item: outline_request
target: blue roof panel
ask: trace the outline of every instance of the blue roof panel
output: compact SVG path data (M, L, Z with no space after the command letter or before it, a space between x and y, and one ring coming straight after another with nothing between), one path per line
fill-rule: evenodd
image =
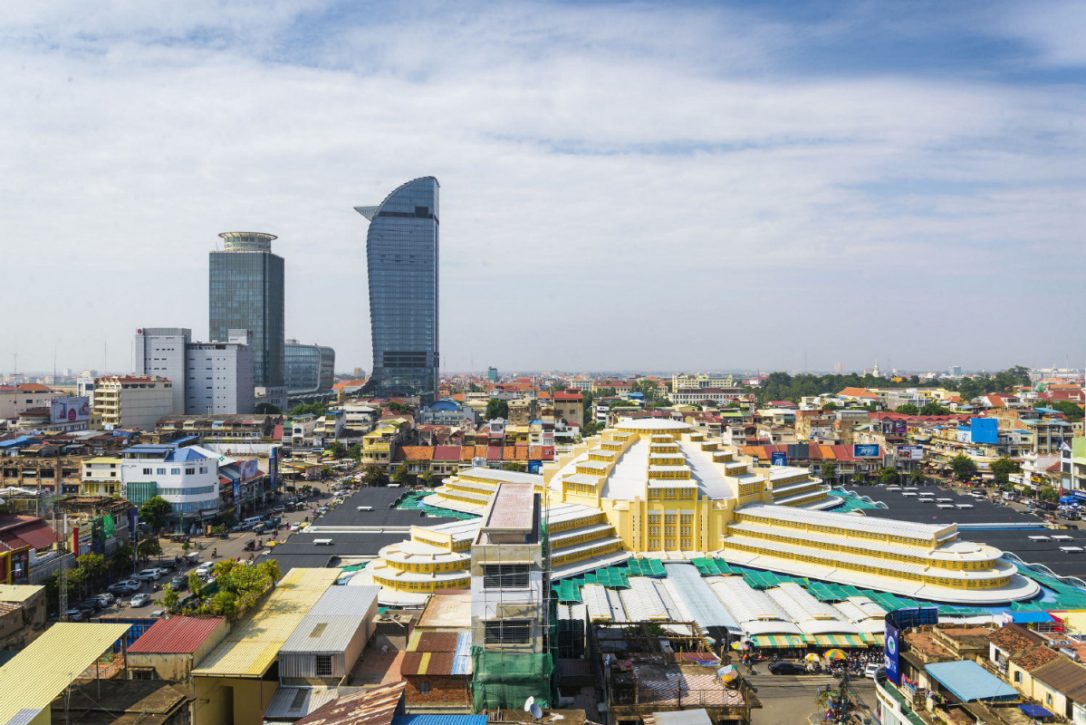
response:
M929 675L961 702L1015 700L1020 695L1014 688L990 673L974 661L954 661L924 665Z
M400 715L392 718L392 725L487 725L488 716L484 715Z

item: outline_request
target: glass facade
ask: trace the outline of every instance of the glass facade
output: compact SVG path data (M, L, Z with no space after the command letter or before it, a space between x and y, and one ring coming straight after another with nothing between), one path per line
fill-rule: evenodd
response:
M366 389L378 395L418 395L427 403L433 400L437 385L439 365L439 243L439 183L434 177L423 177L406 183L395 190L377 207L358 207L358 211L371 221L367 238L367 253L373 358L373 371Z
M334 383L334 366L335 354L334 349L324 346L302 344L293 339L285 343L285 380L288 392L292 394L326 392L330 391Z
M284 260L271 252L271 241L277 237L269 234L242 232L229 232L220 235L226 242L224 251L210 252L209 299L209 335L213 341L227 341L230 329L246 329L252 332L254 386L273 388L284 386Z

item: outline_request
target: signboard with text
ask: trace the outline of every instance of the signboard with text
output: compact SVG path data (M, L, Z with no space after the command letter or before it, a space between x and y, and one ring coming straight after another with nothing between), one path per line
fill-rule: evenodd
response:
M787 466L787 454L784 452L773 452L771 455L771 464L774 466Z
M853 457L858 458L880 458L880 446L877 444L854 444L853 449Z
M921 446L897 446L897 459L905 461L922 461L924 456L923 447Z
M885 624L884 645L884 665L887 678L896 685L900 685L901 683L899 648L900 632L896 626L887 620Z

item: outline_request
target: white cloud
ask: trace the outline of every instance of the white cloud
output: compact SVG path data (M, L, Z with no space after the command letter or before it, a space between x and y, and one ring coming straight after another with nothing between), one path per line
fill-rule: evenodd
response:
M796 366L800 346L826 366L898 357L901 365L937 365L963 335L977 366L1046 361L1056 351L1080 356L1059 318L1037 315L1037 307L1084 311L1069 272L1086 261L1075 234L1083 219L1083 94L1076 91L907 75L803 77L773 69L775 52L798 42L796 31L735 13L525 5L486 14L425 7L409 18L325 18L315 31L297 28L322 9L283 3L263 14L257 6L208 4L163 17L119 3L83 24L62 7L5 21L0 35L23 40L0 51L0 94L0 206L3 267L18 272L0 290L2 308L21 311L0 341L0 361L18 346L23 364L51 365L53 340L73 367L100 365L101 338L110 339L112 368L125 364L131 331L137 326L182 324L206 335L206 255L222 230L243 228L275 232L288 269L288 335L336 346L341 368L369 365L368 313L365 307L364 222L350 207L375 202L408 178L433 173L442 181L442 354L449 367L675 367ZM1035 329L1020 340L983 333L966 312L946 315L964 300L988 318ZM928 340L900 337L917 318L926 321ZM1052 350L1032 347L1046 335Z

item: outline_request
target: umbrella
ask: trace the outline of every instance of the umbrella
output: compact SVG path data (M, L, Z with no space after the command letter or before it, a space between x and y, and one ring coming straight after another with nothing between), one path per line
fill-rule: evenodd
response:
M810 662L821 662L821 657L816 653L808 653L804 658L805 661Z
M734 665L728 665L717 670L717 675L726 683L731 682L738 678L740 673Z
M733 650L746 650L750 649L750 643L743 641L732 642L731 646Z
M848 657L846 653L840 649L831 649L826 651L824 656L828 661L846 660Z

